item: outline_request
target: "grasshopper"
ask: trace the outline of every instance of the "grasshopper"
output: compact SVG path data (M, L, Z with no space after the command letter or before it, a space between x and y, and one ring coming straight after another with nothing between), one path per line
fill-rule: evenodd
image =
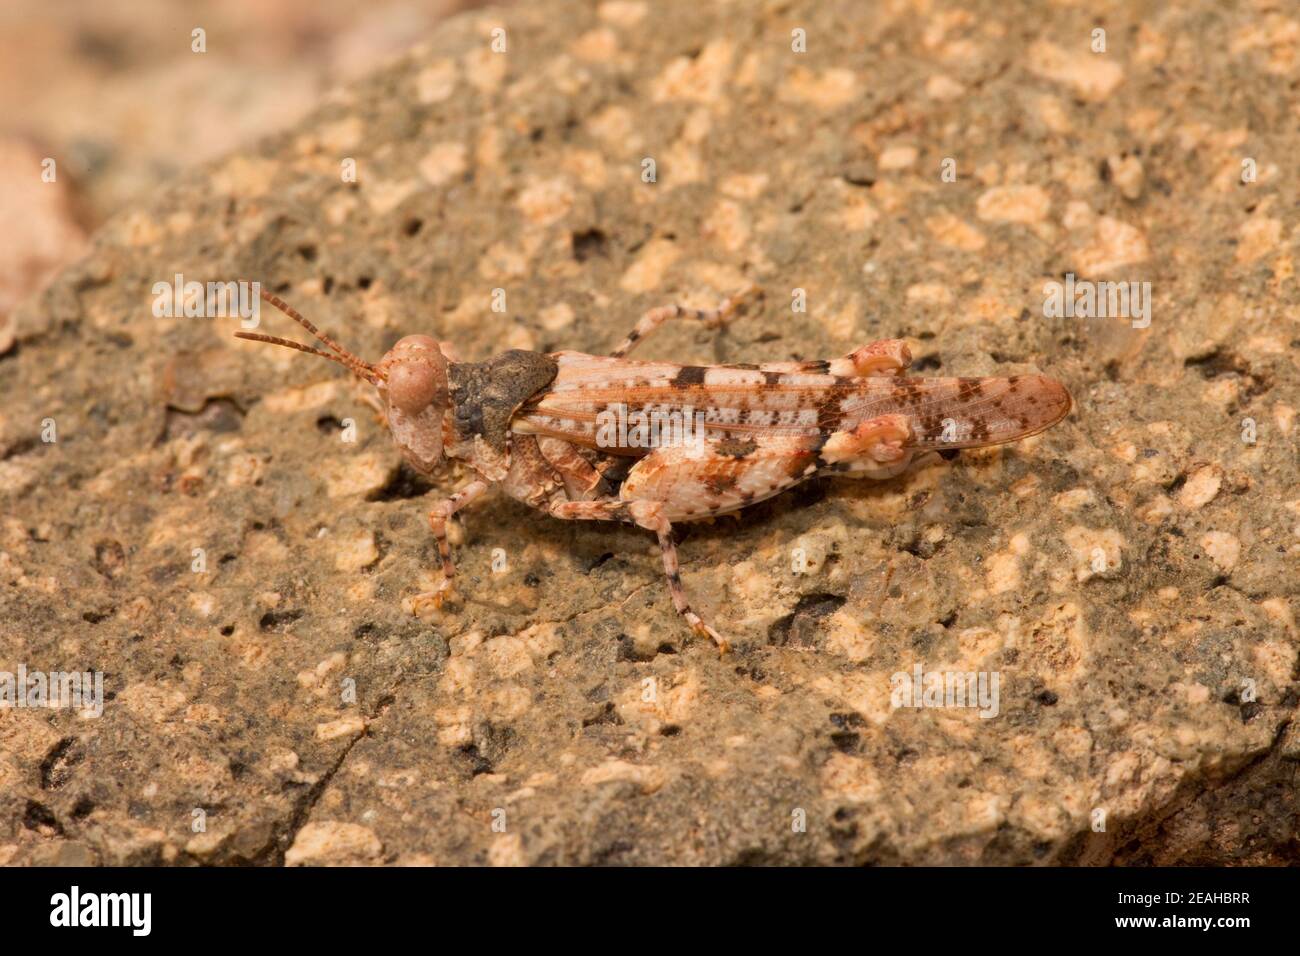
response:
M427 518L442 562L438 589L414 596L412 610L441 607L451 594L455 571L446 528L453 516L498 484L511 497L562 520L621 520L656 534L673 605L692 631L727 650L727 641L691 609L680 576L672 525L738 511L821 474L887 479L904 472L917 453L993 446L1033 436L1063 419L1072 407L1071 395L1060 382L1042 375L974 378L907 377L910 353L902 340L878 340L837 359L701 366L628 360L631 349L666 321L682 317L720 328L757 289L751 288L706 311L671 305L647 311L622 343L607 355L509 350L483 362L459 362L453 347L424 334L398 340L378 363L370 364L343 348L275 295L262 291L262 298L307 330L325 349L259 333L235 332L241 338L297 349L336 362L376 389L375 402L406 462L419 474L435 479L453 459L467 463L478 476L432 507ZM692 440L662 440L663 424L669 432Z

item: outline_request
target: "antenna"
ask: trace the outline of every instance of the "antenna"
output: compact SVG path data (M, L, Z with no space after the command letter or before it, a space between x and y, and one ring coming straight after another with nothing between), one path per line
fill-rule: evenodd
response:
M383 377L374 366L358 357L318 330L316 326L277 296L260 288L260 297L305 328L311 335L329 348L331 353L284 338L257 333L238 331L233 334L239 338L272 344L323 357L344 366L358 376L377 386Z

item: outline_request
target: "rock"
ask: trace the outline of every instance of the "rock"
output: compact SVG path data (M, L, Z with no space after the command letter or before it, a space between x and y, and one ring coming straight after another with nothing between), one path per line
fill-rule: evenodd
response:
M1177 496L1177 501L1180 506L1189 510L1196 510L1210 503L1219 493L1224 476L1222 468L1212 464L1201 463L1195 466L1184 482Z
M17 347L0 356L0 643L5 667L53 668L68 660L106 675L103 716L0 708L0 862L565 864L1294 862L1294 752L1297 527L1295 279L1284 214L1298 199L1285 175L1226 188L1205 160L1237 163L1245 142L1276 158L1299 136L1266 59L1145 36L1153 4L1108 11L1110 52L1094 55L1066 6L1027 19L1013 6L976 0L967 27L938 12L880 9L868 31L845 30L834 9L801 0L738 27L725 4L542 1L460 16L392 65L343 89L292 130L174 181L97 233L93 253L15 309ZM464 476L417 479L338 366L232 338L238 319L153 315L151 288L175 276L262 280L349 349L373 362L403 333L433 333L474 361L512 344L608 351L649 307L678 300L702 306L755 281L766 302L720 334L669 323L639 353L687 362L753 362L840 355L873 338L905 337L925 375L1050 373L1071 387L1077 407L1062 425L1023 443L948 460L931 457L892 482L820 481L729 520L690 527L681 548L683 578L697 608L732 641L727 657L689 635L670 606L652 537L623 526L558 522L496 495L464 514L456 600L423 621L402 607L436 578L427 511ZM1107 272L1153 284L1151 328L1045 315L1044 277ZM1199 3L1179 16L1233 32L1250 17ZM304 338L290 320L266 310L260 331ZM807 30L809 54L791 50L790 23ZM1248 807L1276 821L1246 826Z
M359 715L350 715L316 725L316 739L323 741L329 741L341 738L355 737L365 731L366 727L365 718Z
M1143 164L1137 157L1130 155L1119 156L1113 155L1106 159L1108 175L1125 198L1133 202L1141 196L1145 180Z
M981 219L995 222L1034 223L1043 220L1050 210L1051 200L1049 195L1042 187L1017 185L991 188L980 196L977 205L977 212Z
M1236 566L1240 557L1241 549L1241 542L1236 536L1226 532L1218 531L1209 531L1200 540L1201 546L1219 570L1226 574L1231 572Z
M1028 52L1027 63L1029 70L1039 76L1068 86L1082 99L1095 102L1107 99L1124 79L1124 69L1116 60L1116 54L1103 51L1090 51L1081 44L1072 52L1046 40L1040 40L1032 45Z
M1112 216L1097 216L1084 202L1073 202L1066 211L1065 225L1079 234L1070 260L1077 273L1086 276L1106 276L1119 270L1147 260L1150 255L1149 244L1142 229Z
M41 286L56 267L75 258L84 250L86 237L75 216L75 200L66 170L61 175L57 160L38 151L34 145L14 138L0 137L0 178L6 185L0 193L0 217L7 225L0 233L0 357L12 348L17 332L12 313L16 304Z
M383 847L377 836L369 828L355 824L329 821L307 823L298 833L294 842L285 855L285 863L290 866L361 865L374 862L383 852Z

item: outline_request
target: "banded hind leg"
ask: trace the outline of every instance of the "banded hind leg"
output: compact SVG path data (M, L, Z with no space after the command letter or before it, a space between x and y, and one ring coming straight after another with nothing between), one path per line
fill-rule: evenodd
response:
M709 328L719 328L732 318L735 311L742 303L761 293L757 286L751 286L726 298L714 309L696 309L674 304L654 308L645 313L621 344L609 353L610 357L619 358L626 356L637 344L666 322L679 317L690 318L703 323Z
M553 516L568 519L629 521L657 534L673 607L697 635L710 637L724 652L730 645L692 609L682 584L673 532L673 522L700 519L730 513L773 496L821 472L848 473L877 478L890 478L906 468L911 458L913 432L905 416L890 415L868 420L828 436L768 436L751 439L728 439L660 448L638 462L621 485L619 499L558 502L548 509Z
M890 415L864 421L851 429L824 436L766 436L749 439L731 438L658 449L636 464L620 488L620 497L627 502L638 525L655 531L659 538L671 594L678 611L697 634L708 634L725 650L728 643L690 609L678 574L676 550L672 538L672 522L706 518L730 513L778 494L825 470L881 478L892 477L906 468L912 456L912 430L905 417Z
M660 448L636 463L620 488L620 498L630 502L652 501L662 503L668 521L694 520L729 513L772 497L819 473L852 474L879 479L891 478L907 467L914 451L914 432L906 416L886 414L828 434L804 435L769 435L746 438L732 437Z
M903 340L877 340L860 347L840 358L831 360L809 360L768 363L758 366L758 370L786 374L831 374L843 377L897 376L907 369L913 360L910 351ZM675 318L684 317L700 321L710 328L720 328L732 318L735 311L745 301L762 294L758 286L751 286L725 299L714 309L703 310L672 304L652 309L645 313L625 339L609 353L609 357L622 358L631 352L633 348L663 324Z

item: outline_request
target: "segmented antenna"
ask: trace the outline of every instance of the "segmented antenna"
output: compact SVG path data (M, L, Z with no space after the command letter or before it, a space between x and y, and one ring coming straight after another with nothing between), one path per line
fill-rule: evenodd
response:
M375 367L345 349L319 330L308 320L277 296L262 289L260 293L261 298L305 328L313 336L333 351L328 352L290 340L265 334L240 331L233 333L239 338L282 346L328 359L347 368L359 377L377 386L383 378Z

